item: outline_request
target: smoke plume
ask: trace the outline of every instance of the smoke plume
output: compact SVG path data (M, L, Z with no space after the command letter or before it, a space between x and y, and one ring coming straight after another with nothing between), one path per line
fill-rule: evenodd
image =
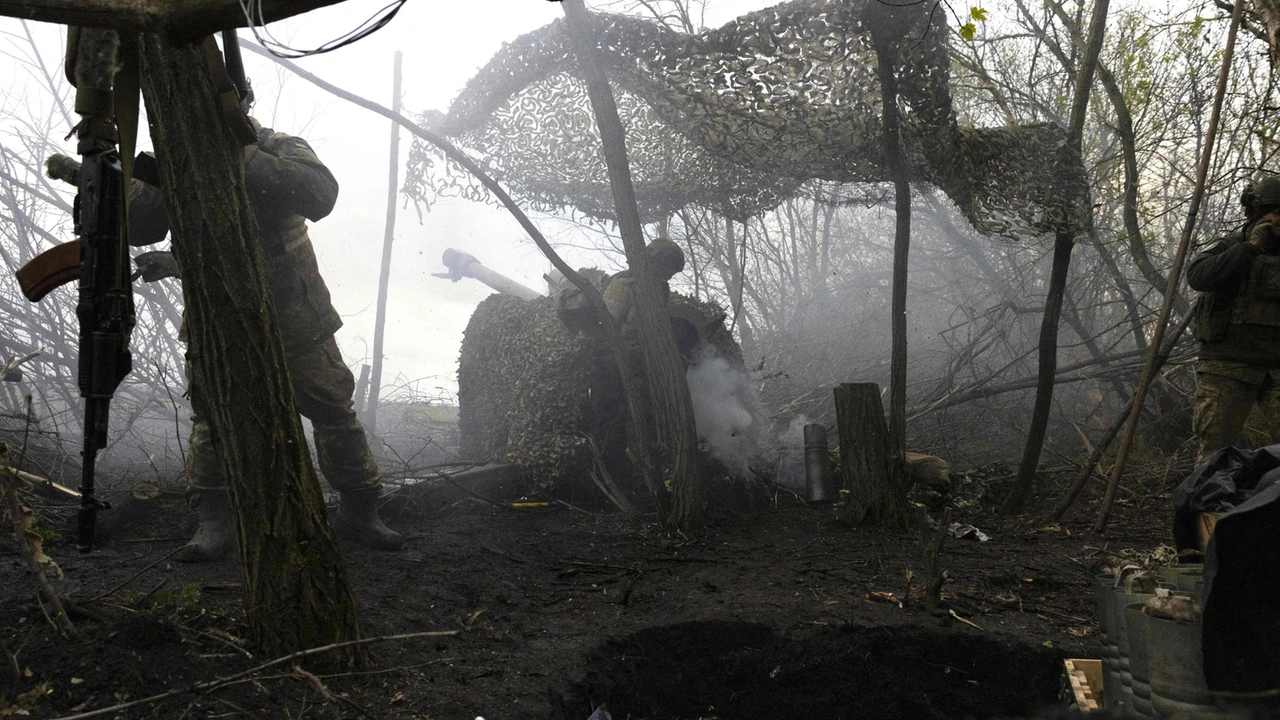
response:
M749 461L761 452L761 427L748 376L745 371L734 367L710 345L702 344L695 350L694 359L686 373L700 442L711 455L735 473L745 474Z

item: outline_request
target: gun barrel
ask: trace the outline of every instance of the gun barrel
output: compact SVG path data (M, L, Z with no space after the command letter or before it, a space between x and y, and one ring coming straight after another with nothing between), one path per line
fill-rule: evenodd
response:
M478 280L498 292L512 295L526 301L531 301L542 296L542 294L503 275L487 267L471 254L451 248L444 252L442 261L449 271L448 277L455 282L462 277L468 277Z

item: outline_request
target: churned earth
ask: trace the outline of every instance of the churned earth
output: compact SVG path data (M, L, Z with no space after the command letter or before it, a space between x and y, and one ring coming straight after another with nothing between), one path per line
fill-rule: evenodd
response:
M929 614L923 607L922 558L917 533L847 527L830 506L808 506L781 492L688 538L663 533L652 521L558 505L511 510L466 500L432 512L401 510L389 523L409 538L402 552L384 553L345 548L366 636L457 629L457 636L378 643L372 666L357 673L309 676L280 664L213 691L186 692L100 717L267 718L331 717L584 720L603 702L616 718L855 719L1028 717L1059 700L1062 657L1098 655L1089 576L1120 553L1147 551L1164 540L1170 512L1158 500L1123 500L1105 537L1090 531L1094 507L1084 502L1061 524L997 517L987 501L955 509L951 520L977 525L991 540L949 539L944 554L946 615ZM16 698L0 716L65 717L102 709L242 672L270 660L246 646L237 562L190 566L166 560L192 530L180 492L166 491L90 556L79 556L69 541L47 546L66 574L55 586L73 602L73 618L86 641L60 640L46 621L23 563L9 545L0 545L0 640L17 661L0 663L0 692Z

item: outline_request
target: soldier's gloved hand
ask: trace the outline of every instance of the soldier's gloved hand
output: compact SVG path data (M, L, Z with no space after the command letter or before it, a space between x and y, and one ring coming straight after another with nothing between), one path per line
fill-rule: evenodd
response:
M46 173L48 177L66 182L73 185L79 185L79 171L82 164L73 158L60 154L53 154L46 159Z
M1280 253L1280 230L1270 222L1264 220L1255 224L1250 232L1249 243L1263 254L1275 254Z
M133 259L138 270L134 277L140 276L146 282L153 282L170 277L180 277L179 267L172 253L168 251L150 251L138 255Z

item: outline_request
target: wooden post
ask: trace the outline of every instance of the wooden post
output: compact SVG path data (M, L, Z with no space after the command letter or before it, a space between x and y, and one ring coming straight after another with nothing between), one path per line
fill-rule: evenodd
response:
M834 399L840 447L841 474L844 486L849 492L850 519L856 522L865 519L878 524L904 525L905 495L901 480L903 474L892 471L891 444L882 404L880 386L875 383L845 383L834 389Z
M376 310L372 366L364 417L364 423L369 433L377 434L377 413L382 376L385 322L396 213L396 204L398 188L399 138L399 124L392 121L391 130L387 209ZM394 62L392 110L397 115L401 109L401 73L402 55L400 51L395 51Z
M354 398L354 408L357 415L363 419L366 403L370 378L370 366L364 363L361 368L361 372L358 380L356 386Z

